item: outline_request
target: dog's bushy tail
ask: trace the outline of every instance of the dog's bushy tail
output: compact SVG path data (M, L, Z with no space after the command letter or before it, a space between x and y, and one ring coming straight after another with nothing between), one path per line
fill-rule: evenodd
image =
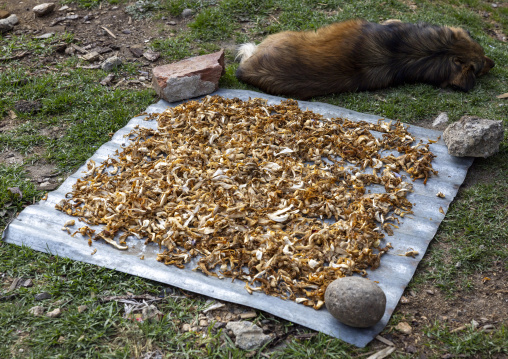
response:
M252 56L258 46L253 43L244 43L238 47L237 53L235 57L235 60L239 60L240 63L242 63L250 57Z

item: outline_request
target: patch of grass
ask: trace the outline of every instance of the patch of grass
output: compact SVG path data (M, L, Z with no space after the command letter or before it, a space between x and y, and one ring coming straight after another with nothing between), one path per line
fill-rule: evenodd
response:
M192 41L186 36L181 36L181 37L158 39L156 39L150 43L153 50L159 52L169 61L176 61L192 56Z
M36 190L35 185L28 179L22 166L14 165L10 166L0 163L0 233L3 232L3 228L10 217L24 208L27 204L31 204L40 199L42 195L42 192Z
M29 51L32 55L39 56L45 56L51 54L54 50L52 45L57 41L60 41L69 43L73 41L74 37L73 33L62 33L47 39L37 39L27 35L11 35L9 40L3 38L3 37L0 33L0 40L2 43L1 48L1 57L8 57L23 51Z
M432 244L429 252L420 266L419 275L415 277L414 282L419 283L432 281L446 293L452 294L460 290L474 289L468 279L473 274L493 270L496 262L504 264L504 270L508 270L508 228L506 224L508 220L508 208L505 203L508 193L508 184L506 180L508 173L508 166L505 160L508 153L508 147L505 143L501 149L500 153L482 162L481 166L492 176L492 183L480 183L462 191L452 204L434 240L445 244L446 250L432 250Z
M230 25L235 24L235 23L231 14L223 12L219 7L210 7L202 10L195 18L193 22L188 25L192 30L195 37L201 41L207 41L224 40L230 38L233 33L234 33L235 27Z
M436 322L424 329L423 331L430 340L429 347L438 351L443 351L450 354L459 356L468 357L479 355L483 358L492 357L496 355L508 354L508 348L505 343L508 343L508 328L502 323L498 329L492 332L488 332L476 329L471 325L462 331L456 332L451 332L451 330L447 325Z
M231 88L249 90L255 89L253 87L241 82L236 78L235 73L238 66L239 65L235 65L231 66L227 66L226 69L225 73L221 78L219 83L219 87L222 88Z
M56 163L61 170L66 171L76 168L95 152L100 145L109 140L109 134L115 132L126 124L128 120L145 109L154 99L154 90L135 91L119 89L111 89L98 85L99 80L106 76L106 72L77 69L68 69L68 75L63 77L58 70L32 77L28 82L20 81L26 77L23 68L8 74L0 80L0 92L2 99L0 113L7 114L7 108L12 108L15 102L21 100L38 100L42 105L40 111L35 114L17 113L19 126L13 130L0 134L0 151L10 148L27 155L33 151L34 146L41 146L45 149L43 157ZM59 127L61 133L57 136L48 136L41 133L42 128ZM19 82L25 85L13 85ZM8 93L12 95L3 97Z
M217 0L161 0L161 10L167 11L170 15L175 16L179 16L185 8L191 9L195 11L199 11L202 7L215 6L219 1Z
M138 19L149 16L152 16L153 13L159 11L161 8L160 2L156 0L139 0L134 3L126 6L126 12L134 18Z
M276 353L274 357L277 358L313 358L350 358L354 352L357 355L363 351L366 351L354 347L340 340L331 338L324 334L319 333L309 340L302 341L294 340L289 343L282 351Z

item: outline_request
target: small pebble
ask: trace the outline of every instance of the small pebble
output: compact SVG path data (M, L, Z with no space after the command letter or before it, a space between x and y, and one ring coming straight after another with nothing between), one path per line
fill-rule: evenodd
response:
M199 326L202 327L207 327L208 325L208 321L205 319L203 319L199 321Z
M57 308L52 311L47 313L47 317L54 318L59 317L62 313L61 309L59 308Z
M52 12L55 8L55 3L45 3L37 5L33 8L33 12L38 16L43 16Z
M225 328L226 324L225 322L221 322L219 321L214 324L213 328L217 330L220 329Z
M102 63L101 68L105 71L111 71L115 68L121 65L122 65L122 61L119 57L115 56L114 56L107 59Z
M189 17L193 15L193 10L191 9L184 9L181 14L181 16L185 18Z
M51 32L47 33L34 37L34 39L47 39L53 37L55 33L54 32Z
M46 292L42 292L40 293L35 295L34 299L39 301L49 299L52 297L51 294L50 294Z
M396 327L394 328L404 334L408 335L412 333L412 328L408 323L404 322L399 322Z

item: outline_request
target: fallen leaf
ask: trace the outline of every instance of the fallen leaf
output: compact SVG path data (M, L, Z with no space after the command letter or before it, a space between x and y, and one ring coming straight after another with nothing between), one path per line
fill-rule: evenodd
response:
M505 94L498 95L497 98L500 99L504 99L508 98L508 93L503 93Z

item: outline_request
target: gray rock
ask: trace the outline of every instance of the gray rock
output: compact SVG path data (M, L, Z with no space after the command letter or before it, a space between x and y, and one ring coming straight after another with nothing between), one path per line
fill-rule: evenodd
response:
M50 294L46 292L42 292L35 295L34 299L39 301L49 299L52 297L51 294Z
M115 76L114 74L108 74L105 78L100 81L100 84L104 86L110 86Z
M192 9L187 9L189 8L182 10L181 16L185 18L190 17L192 16L194 12L193 11Z
M142 47L138 45L134 45L129 48L129 50L132 54L134 57L138 58L142 56L143 56L144 51L143 47Z
M90 62L92 62L99 59L100 58L100 54L96 51L92 51L82 56L83 60Z
M262 329L254 324L250 322L246 321L227 322L226 329L231 330L236 337L235 341L235 345L240 348L244 350L251 350L256 349L262 346L267 343L271 340L270 336L264 334Z
M12 30L15 25L19 23L19 21L16 15L13 14L9 16L0 20L0 33L8 32L8 31Z
M345 324L350 326L363 328L375 325L384 315L386 304L386 296L382 289L373 282L367 279L354 276L356 277L348 277L340 278L332 282L327 288L325 294L325 303L328 310L336 319Z
M35 316L41 316L44 312L44 307L40 306L35 306L29 309L29 313Z
M447 127L443 134L443 139L448 149L448 153L453 156L462 157L468 156L473 157L488 157L498 152L500 144L504 136L504 131L502 121L496 121L469 116L463 116L459 121L452 124Z
M48 14L54 11L55 7L55 3L45 3L38 5L33 8L33 12L38 16L43 16Z
M122 65L122 61L119 57L115 56L112 56L104 61L101 66L101 68L105 71L111 71L115 68Z
M75 54L76 50L76 49L71 46L67 46L69 47L66 47L64 53L67 55L71 55Z
M213 329L218 330L224 328L225 328L226 324L227 323L223 322L217 321L219 322L215 322L213 326Z
M449 119L447 113L443 112L436 117L432 124L433 127L440 127L446 125Z
M55 33L54 32L51 32L47 33L34 37L34 39L47 39L53 37Z
M7 22L3 20L5 20L6 19L1 19L0 22L0 33L4 33L9 31L12 30L13 26Z
M17 25L19 22L19 21L18 17L14 14L13 14L4 19L4 20L11 24L13 26Z
M152 62L157 60L160 56L160 53L152 51L153 50L147 50L147 51L143 53L143 57Z
M173 102L208 94L218 89L218 83L221 76L224 72L224 50L214 53L195 57L170 64L156 67L153 70L153 86L158 95L165 100L169 102Z

